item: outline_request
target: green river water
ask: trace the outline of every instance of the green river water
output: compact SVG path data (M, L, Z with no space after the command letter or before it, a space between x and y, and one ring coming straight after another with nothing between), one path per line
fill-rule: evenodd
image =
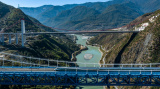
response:
M88 48L88 50L83 51L78 55L76 56L77 60L77 64L81 67L86 67L84 66L89 67L95 67L93 66L99 67L99 62L101 58L102 55L100 51L98 50L99 48L94 46L86 45L86 43L87 39L85 39L81 39L84 38L84 36L80 35L77 35L77 40L78 38L77 43L77 44L81 44L81 45L89 47ZM87 54L92 54L93 56L93 58L89 60L84 59L84 55ZM98 63L94 65L93 64L89 64L85 65L86 64L80 64L83 63ZM87 37L85 35L85 37L85 38ZM79 63L80 62L82 63Z
M77 44L81 44L81 45L89 47L88 48L88 50L84 51L83 51L78 55L76 56L77 60L77 64L81 67L86 67L84 66L89 67L95 67L93 66L99 67L99 66L99 62L101 58L102 55L100 51L99 52L99 48L94 46L86 45L87 37L85 36L80 35L76 35L78 40L76 42ZM78 89L103 89L103 86L80 86L78 87L76 88ZM87 54L92 54L93 56L93 58L89 60L84 59L84 55ZM98 63L98 64L94 65L88 65L90 64L86 65L82 64L81 63ZM80 63L78 62L82 62ZM82 88L79 88L80 87Z

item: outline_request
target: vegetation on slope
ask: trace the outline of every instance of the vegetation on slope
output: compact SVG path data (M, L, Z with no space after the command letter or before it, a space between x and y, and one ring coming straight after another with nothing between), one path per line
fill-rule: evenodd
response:
M122 55L122 61L120 62L127 63L129 62L134 63L160 63L160 16L159 16L154 23L150 23L150 25L143 31L139 33L126 49L124 53ZM138 88L151 89L159 89L159 87L140 87ZM155 12L150 15L151 16L155 16L160 13L160 10L159 10ZM125 87L128 88L130 87Z
M128 23L144 13L146 13L154 11L158 9L159 9L160 5L159 6L160 2L159 0L111 0L113 1L103 2L86 3L82 4L72 4L61 6L57 6L47 5L35 8L27 8L23 7L19 9L21 9L27 14L31 16L35 17L41 22L49 26L66 29L73 30L93 30L98 29L102 30L107 29L119 27L124 25ZM82 18L79 16L78 15L76 16L77 13L75 12L74 14L70 15L68 11L73 12L75 7L79 7L79 9L82 9L81 6L85 7L88 9L93 9L100 13L100 14L97 15L93 17L86 17L87 19ZM59 15L63 15L64 17L69 14L68 18L60 18L64 20L56 21L55 19L56 17L59 18ZM75 16L77 20L75 21L69 20L70 16L74 18ZM81 10L78 11L80 12L84 10L85 12L85 9ZM68 12L68 13L64 13L64 12ZM86 13L87 14L91 12ZM85 13L84 16L86 16Z
M25 47L22 48L21 45L21 40L19 40L19 45L15 45L15 41L11 41L14 42L10 45L6 42L5 41L5 45L0 44L1 49L0 50L4 52L11 53L19 55L30 56L34 57L47 58L53 60L60 60L71 61L71 57L73 52L79 50L79 46L78 46L71 40L65 35L33 35L31 36L27 36L27 42L25 43ZM33 18L26 15L19 9L14 8L0 2L0 10L1 8L1 4L2 6L6 7L1 9L0 14L1 18L0 23L1 32L16 32L21 31L21 23L15 23L22 18L25 19L26 25L26 32L32 31L30 32L48 31L54 31L54 30L49 28L40 26L38 24L40 24L41 25L37 20ZM17 88L31 88L31 89L35 87L33 86L10 86L0 85L1 88L5 89L12 88L10 89ZM65 86L53 86L55 87L47 86L37 86L36 87L45 88L49 88L58 89L56 88L62 89L67 87ZM66 86L69 88L74 88L76 87L70 86ZM17 63L15 66L21 65ZM9 58L12 58L10 57L6 56ZM5 9L8 8L8 10ZM7 39L4 40L7 41ZM37 24L34 23L39 23ZM64 64L59 64L62 65Z
M151 25L148 27L143 31L137 34L137 35L131 42L128 46L129 47L126 47L123 54L122 55L122 61L119 62L124 63L135 63L137 60L138 64L140 61L138 61L142 56L141 52L143 53L144 50L142 49L147 49L149 48L145 48L143 47L147 47L143 45L146 41L148 47L149 43L153 43L152 42L150 36L151 34L155 34L155 33L159 34L158 33L158 31L154 32L152 31L155 31L150 29L156 29L154 28L153 27L151 23L150 23ZM120 51L128 41L130 39L131 35L132 34L100 34L99 36L95 37L97 39L94 39L94 38L90 40L90 42L92 45L95 41L95 45L96 44L102 45L100 46L107 51L108 51L107 54L109 56L106 56L106 63L110 62L109 60L114 60L117 56ZM146 14L138 18L129 24L127 28L131 30L132 30L137 26L142 23L146 22L150 21L148 19L155 15L154 13L149 13L151 14ZM158 53L156 52L150 52L153 53ZM113 61L111 62L113 63L115 62ZM138 23L140 24L135 24ZM133 47L130 46L132 45ZM141 23L139 23L140 21ZM158 37L158 35L156 36ZM153 44L149 44L151 45ZM134 51L133 49L134 47ZM144 51L146 52L148 51ZM147 54L149 53L145 53ZM153 37L152 38L153 40ZM125 39L127 40L124 40ZM157 42L156 43L157 45ZM123 56L124 55L126 56ZM131 60L128 60L129 59Z
M141 15L142 15L142 13L134 3L128 2L126 3L113 5L108 7L102 12L98 11L94 9L83 6L78 6L73 8L69 10L63 11L55 17L51 19L48 19L45 23L50 26L60 28L72 30L92 30L96 29L101 30L113 28L118 27L125 25L129 22L133 20L137 17Z
M153 62L160 63L160 17L157 18L159 19L157 19L155 24L153 24L154 29L153 27L152 30L153 28L153 32L152 32L154 37L153 38L153 46L151 47L152 49L151 58L152 58L151 62ZM157 13L160 13L160 11L157 11Z
M21 48L21 46L17 46L9 45L8 44L4 45L7 50L9 47L9 51L15 53L15 52L22 55L37 57L48 58L60 60L65 60L70 61L72 53L75 51L79 50L79 47L71 40L65 35L53 35L55 36L47 35L41 35L37 36L32 36L28 37L27 35L27 41L25 44L25 48ZM27 16L19 9L14 8L10 6L6 5L2 3L0 3L0 4L6 6L4 7L8 8L6 7L11 8L3 17L1 23L2 21L1 27L3 28L4 26L3 32L16 32L21 31L21 23L14 24L21 18L25 19L26 25L25 23L26 29L26 31L34 32L50 30L55 31L51 29L46 27L42 27L41 24L35 19L31 17ZM11 25L16 24L12 27L8 29L4 27L6 27L13 26ZM40 24L40 25L34 24L36 23ZM19 39L19 45L21 41Z
M112 34L110 35L102 34L95 38L91 39L90 43L93 43L95 40L97 44L102 45L102 49L103 47L106 51L107 50L109 51L104 54L108 56L105 56L105 63L117 63L116 60L118 56L119 58L118 63L160 63L160 17L159 15L153 23L152 24L149 20L151 17L156 16L160 13L160 10L157 11L153 13L152 13L150 13L146 14L138 18L132 22L128 25L128 29L132 30L136 27L140 26L140 24L147 22L149 23L149 26L145 28L145 30L140 32L134 37L132 39L130 43L129 44L127 43L131 38L131 34L119 34L119 37L117 37L117 34L112 35ZM133 87L122 87L127 89L130 88L132 89ZM138 89L142 87L134 87ZM135 24L139 22L142 21L141 23L137 24ZM152 89L156 88L157 87L152 87ZM118 41L116 40L120 39L120 41ZM128 45L125 47L126 43ZM121 54L119 57L118 54ZM112 36L113 36L112 39L111 36ZM114 37L115 37L114 40L113 37ZM101 62L103 62L102 59ZM116 42L114 43L115 40ZM123 52L122 51L123 48ZM121 51L122 53L120 53ZM147 88L149 88L148 86ZM109 49L111 50L108 50Z
M0 30L3 32L17 32L21 31L21 24L20 20L23 19L25 20L26 32L29 31L35 32L42 31L54 31L53 29L45 27L40 26L41 24L40 22L33 18L26 15L19 9L17 9L11 6L9 6L1 2L0 3L0 28L1 28ZM35 24L36 23L38 24Z
M77 50L79 50L79 47L74 43L73 42L73 41L64 36L60 36L61 37L59 38L58 38L59 36L53 36L52 37L48 35L43 35L39 36L35 38L33 39L35 40L30 40L26 46L27 48L28 50L24 50L19 51L24 55L38 57L46 58L50 58L56 60L63 60L70 61L72 53ZM34 51L32 52L28 52L29 49L30 50Z

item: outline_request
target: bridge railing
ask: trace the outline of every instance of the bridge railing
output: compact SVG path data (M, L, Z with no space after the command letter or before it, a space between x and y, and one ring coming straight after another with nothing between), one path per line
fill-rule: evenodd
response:
M12 54L8 53L0 52L0 54L4 56L4 58L3 56L0 60L1 66L16 66L14 65L18 66L19 63L19 66L24 66L35 67L33 66L39 67L37 66L42 67L71 67L69 66L75 67L80 67L76 64L79 63L77 64L81 64L84 66L79 66L82 67L95 67L98 68L96 67L100 68L99 67L103 68L112 67L118 67L120 68L131 67L129 68L134 67L141 67L139 68L148 67L159 67L160 65L160 63L153 63L137 64L106 64L94 63L90 63L76 62L64 61L51 59L41 58L31 57L19 55Z

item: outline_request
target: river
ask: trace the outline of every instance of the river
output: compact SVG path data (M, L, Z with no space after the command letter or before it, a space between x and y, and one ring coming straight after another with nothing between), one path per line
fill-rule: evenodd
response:
M88 50L83 51L78 55L76 56L77 60L77 64L81 67L86 67L84 66L89 67L95 67L93 66L99 67L99 64L93 65L88 65L80 64L83 63L99 63L100 60L102 56L101 52L100 52L98 47L87 45L86 46L86 42L88 38L87 36L77 35L76 35L78 40L76 42L77 44L81 44L81 45L89 47L88 48ZM103 86L80 86L76 88L79 89L77 88L81 89L103 89ZM93 56L90 60L86 60L84 57L85 54L92 54ZM82 62L80 63L78 62ZM79 88L80 87L82 88Z

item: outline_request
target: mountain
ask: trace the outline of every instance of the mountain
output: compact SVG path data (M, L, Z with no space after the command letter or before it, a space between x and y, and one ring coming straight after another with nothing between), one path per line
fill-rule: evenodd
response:
M99 30L112 28L121 26L125 25L129 22L133 20L137 17L143 14L134 3L129 2L127 3L112 5L108 7L102 12L99 11L94 9L83 6L79 6L75 7L72 9L64 11L59 14L55 17L51 19L48 19L45 23L46 25L59 28L65 29L76 30L74 29L83 30L95 30L93 29Z
M139 6L140 6L141 11L144 11L142 12L147 13L155 11L159 9L160 9L160 1L158 0L113 0L116 1L123 2L130 1L137 4Z
M73 42L68 36L64 35L49 35L43 34L45 35L26 35L26 38L25 47L22 47L21 44L21 38L20 34L18 39L19 43L18 45L15 45L15 40L12 41L12 44L8 44L9 37L6 37L9 35L5 35L5 41L3 46L1 42L0 43L0 51L2 51L6 53L9 53L18 55L22 55L32 57L44 58L52 60L58 60L71 61L72 53L73 53L81 48ZM21 11L21 10L5 4L1 2L0 3L0 25L1 33L7 33L9 32L16 33L19 31L21 31L21 26L20 19L24 18L23 19L25 20L26 32L30 32L49 31L55 31L55 30L42 25L39 21L32 17L28 16ZM33 86L29 86L18 85L20 86L15 85L11 86L7 85L0 85L2 88L7 89L11 89L16 88L14 89L28 88L33 88ZM47 88L45 87L52 88L56 88L54 89L61 88L68 88L72 87L73 89L73 86L49 86L51 87L45 86L37 86L40 88ZM16 61L16 59L7 55L6 57L5 55L5 59L9 60L11 59ZM21 58L20 61L25 60L25 62L29 61L32 62L30 60L25 58L26 59ZM6 65L4 66L9 66L12 64L8 62L4 64ZM20 63L16 63L13 65L17 66L21 66ZM40 63L48 64L45 61L40 61ZM14 40L15 37L16 36L12 34L11 36ZM58 65L66 65L62 63L61 63ZM52 62L51 64L53 65L56 63ZM34 62L34 64L36 60L37 61L36 59ZM72 65L67 65L70 66Z
M149 25L145 27L145 29L136 34L137 33L127 33L121 34L123 33L109 34L100 34L89 41L89 44L93 45L96 44L100 46L100 50L104 53L103 54L101 61L102 65L104 62L105 64L114 63L128 64L132 63L132 64L151 63L159 63L160 61L160 20L160 10L159 10L152 13L148 13L141 16L137 18L133 21L127 25L126 29L129 30L137 30L135 29L140 28L145 25L142 25L147 23ZM133 89L156 89L159 87L138 87L136 86L132 87L122 86L124 87L123 88L128 89L128 88ZM122 87L118 87L121 88L122 88ZM123 26L122 28L124 28Z
M72 9L64 11L59 14L55 17L46 21L46 23L45 21L46 25L53 26L53 27L55 26L59 28L69 29L67 28L72 27L73 27L73 26L78 24L78 23L82 22L82 20L89 18L91 19L92 18L94 19L99 13L99 12L93 9L85 7L86 6L79 6L75 7Z
M24 55L37 57L50 58L55 59L55 58L59 60L60 59L68 60L69 61L73 52L78 50L80 48L75 43L66 36L65 35L61 35L55 36L57 35L52 36L48 35L40 35L38 36L26 36L26 40L27 40L23 49L20 45L10 45L6 43L4 44L6 45L0 45L2 48L7 49L9 49L5 51L8 52ZM21 31L21 26L20 19L22 19L22 17L25 21L25 24L26 32L30 32L51 31L55 31L55 30L48 27L44 26L37 20L31 17L26 15L19 9L17 9L11 6L9 6L1 2L0 3L0 24L1 32L12 32L16 33L20 31ZM6 38L6 40L7 42L8 38ZM20 41L19 39L19 43L21 43Z
M103 27L103 29L108 29L113 28L120 27L127 24L131 21L138 17L139 16L143 14L135 4L131 2L126 2L128 3L118 4L112 5L107 7L97 18L96 21L93 22L104 24L100 27Z
M39 7L34 8L30 7L20 7L21 10L28 15L36 18L42 18L41 15L43 16L43 12L45 14L44 12L49 13L51 10L51 12L55 10L58 11L58 9L60 10L61 12L61 9L59 9L61 7L62 8L64 8L64 10L68 10L73 8L77 6L83 6L87 7L92 8L101 12L108 6L111 5L115 4L119 4L122 2L116 1L110 1L106 2L91 2L80 4L68 4L61 6L46 5ZM56 7L60 7L58 8ZM54 14L53 12L52 14Z
M127 33L121 34L123 33L109 34L100 34L89 41L89 44L93 44L91 45L97 44L99 45L104 54L103 55L103 59L102 57L101 63L123 63L159 63L160 61L160 53L159 55L160 49L159 41L160 39L160 35L159 37L160 31L159 27L160 21L160 10L159 10L152 13L148 13L141 16L137 18L129 24L127 25L126 29L129 30L136 30L136 29L141 27L144 24L148 23L149 25L145 27L145 29L136 34L137 33Z
M61 6L45 5L40 7L34 8L30 7L32 8L26 7L20 7L21 10L28 15L33 17L37 19L41 22L44 23L44 21L50 18L54 18L56 14L57 16L60 12L71 9L77 6L83 6L94 9L101 12L108 6L114 4L118 3L116 2L106 2L108 3L104 2L95 2L97 3L93 2L95 3L88 2L90 3L78 4L69 4Z
M0 20L1 25L0 23L0 28L4 30L3 31L7 32L11 32L12 31L13 33L13 29L17 31L20 31L20 27L19 29L18 25L21 25L17 23L16 26L15 26L11 29L12 28L6 29L11 26L16 22L19 22L17 21L23 18L27 20L29 20L27 16L20 10L18 9L13 8L15 7L9 6L1 2L0 3L0 10L1 8L0 12L0 16L1 22ZM31 27L27 25L29 24L25 24L29 27Z
M40 7L34 8L24 7L20 7L21 10L26 14L32 17L36 18L37 16L38 15L52 7L54 6L51 5L45 5Z
M42 23L48 19L49 19L58 15L60 12L65 10L66 9L60 6L52 6L52 7L37 15L37 19L41 22L42 22Z
M0 14L0 18L2 18L8 13L14 9L12 6L6 6L6 4L5 4L1 2L0 1L1 6L0 4L0 12L1 10Z
M26 14L37 19L41 22L43 23L44 21L50 18L53 18L54 17L62 11L69 9L73 7L74 7L74 3L73 5L58 6L49 5L45 5L40 7L34 8L30 7L32 8L26 7L20 7L21 10Z
M92 2L81 4L71 4L60 6L52 6L46 10L45 10L40 7L36 8L25 8L27 10L23 10L24 8L23 6L22 11L24 11L26 14L31 13L35 13L35 11L39 11L34 17L44 24L54 27L64 29L75 30L93 30L102 29L100 30L108 29L112 28L119 27L128 23L137 17L143 14L144 13L152 12L160 8L160 1L158 0L112 0L114 1L102 2L98 2L90 3ZM65 12L73 10L75 10L75 7L80 9L80 5L89 9L93 9L101 14L97 16L97 13L94 17L98 20L93 20L93 17L89 18L87 17L86 18L88 19L82 18L83 19L75 18L79 20L75 21L71 21L67 18L64 18L64 21L58 21L54 19L57 18L60 16L64 16L68 13L63 13ZM127 3L129 4L126 6L122 5L122 4ZM121 8L118 8L118 4L123 6L119 6ZM118 9L113 11L113 10L114 8ZM110 9L112 10L111 13L110 11L109 13ZM127 12L124 12L125 10L125 8ZM76 14L72 16L74 16L78 13L74 13ZM122 12L123 13L125 14L123 16ZM106 23L109 23L107 26ZM119 16L121 17L118 18L118 15ZM29 10L28 12L27 9ZM132 14L129 13L131 12ZM67 19L68 21L65 20ZM132 6L131 4L132 2ZM43 5L42 7L44 7ZM81 9L80 11L82 11ZM108 9L109 11L107 11ZM86 16L88 15L84 15ZM62 19L61 17L60 19ZM34 10L31 10L32 9ZM117 13L117 16L116 15ZM116 22L117 21L119 22Z
M0 25L1 31L3 30L5 32L14 32L21 31L21 25L20 21L21 19L25 19L26 31L26 32L29 31L35 32L40 31L54 31L53 29L46 27L39 26L36 24L42 25L39 21L31 17L26 15L19 9L17 9L11 6L9 6L1 2L0 3ZM34 23L36 22L37 24Z

